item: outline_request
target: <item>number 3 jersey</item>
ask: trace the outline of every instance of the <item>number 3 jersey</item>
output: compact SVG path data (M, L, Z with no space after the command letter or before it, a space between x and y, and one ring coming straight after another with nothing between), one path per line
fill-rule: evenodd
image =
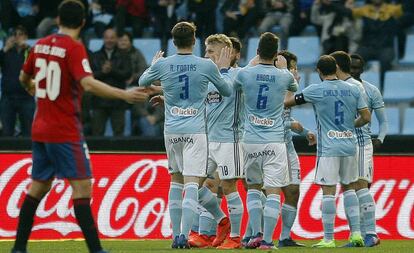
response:
M33 77L36 85L36 102L37 106L32 127L32 141L56 143L78 141L83 140L82 126L81 121L81 101L83 90L80 84L81 79L92 74L85 48L80 42L73 39L70 36L61 34L56 34L40 39L32 49L23 67L23 71L27 74Z
M244 102L245 116L243 143L254 144L284 142L284 128L282 114L284 107L284 99L287 89L293 92L297 90L297 83L291 73L286 69L279 69L271 65L260 64L252 67L248 66L240 70L236 77L235 83L236 87L241 89L244 95Z
M354 155L356 149L354 132L355 130L354 123L358 110L367 107L365 100L359 88L355 85L339 80L326 80L319 84L312 84L303 90L303 94L305 101L313 104L316 117L318 137L317 144L317 155L321 157L327 157L350 156Z
M205 102L208 91L208 82L213 83L222 96L230 96L232 92L231 81L226 73L226 81L220 74L217 67L211 60L198 57L191 54L178 54L161 59L147 69L139 79L140 86L148 86L156 80L160 80L165 100L165 121L164 134L193 134L206 133L206 106Z

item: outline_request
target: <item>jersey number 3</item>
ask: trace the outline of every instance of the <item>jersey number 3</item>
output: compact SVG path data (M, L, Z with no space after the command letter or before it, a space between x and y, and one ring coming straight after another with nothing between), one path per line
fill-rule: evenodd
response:
M48 64L45 59L41 58L37 58L35 64L35 65L39 70L36 75L35 79L36 89L36 97L41 98L46 98L46 94L50 101L56 100L60 93L61 79L61 70L59 64L55 61L50 61ZM39 83L44 79L46 79L46 89L39 87Z

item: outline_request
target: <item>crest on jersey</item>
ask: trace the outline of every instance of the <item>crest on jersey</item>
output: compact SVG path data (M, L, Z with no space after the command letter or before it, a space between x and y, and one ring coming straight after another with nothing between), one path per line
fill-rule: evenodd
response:
M90 73L92 73L91 66L90 68L89 61L87 59L83 59L82 61L82 65L85 72Z
M215 91L211 91L213 92L209 92L207 96L207 102L208 104L219 103L222 101L222 97L219 92Z

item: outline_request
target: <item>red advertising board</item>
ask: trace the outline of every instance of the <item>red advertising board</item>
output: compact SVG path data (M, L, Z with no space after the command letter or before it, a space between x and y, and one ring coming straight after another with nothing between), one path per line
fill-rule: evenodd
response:
M155 239L170 238L171 234L168 207L168 197L169 179L166 156L162 154L91 154L94 175L92 208L102 238L131 239ZM414 239L414 157L406 156L376 156L375 161L375 176L371 190L377 203L376 211L377 229L381 238L388 239ZM30 184L31 160L30 154L0 154L0 239L14 238L19 211L26 191ZM78 238L82 236L75 220L71 199L71 189L66 181L55 180L51 191L39 205L31 239L63 239ZM319 238L323 235L321 220L321 190L312 184L315 156L301 156L302 178L300 204L298 216L293 228L294 238ZM348 229L342 203L342 194L338 194L337 209L338 213L335 224L336 238L348 238ZM242 226L244 231L247 216L245 212ZM245 198L245 193L240 186L242 198ZM280 223L275 234L279 235Z

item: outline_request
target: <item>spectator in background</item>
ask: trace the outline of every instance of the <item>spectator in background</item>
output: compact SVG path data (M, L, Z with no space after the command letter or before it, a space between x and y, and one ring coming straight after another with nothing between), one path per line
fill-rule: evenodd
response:
M289 35L289 29L293 19L293 0L266 0L266 9L268 11L265 17L262 21L259 27L259 32L260 34L271 30L272 27L276 25L280 25L282 29L282 33L279 37L281 38L282 48L287 48L287 38Z
M381 83L383 80L385 71L391 69L391 64L395 57L394 44L394 40L400 28L398 22L403 15L403 10L401 5L391 4L387 3L383 0L373 0L360 7L351 7L350 11L355 19L362 19L363 23L363 28L362 36L357 53L362 56L365 60L376 60L380 61L381 67Z
M161 39L163 45L166 45L168 39L171 37L170 32L172 28L175 24L177 20L175 12L175 9L178 4L176 0L160 0L156 1L152 0L147 0L147 5L150 15L152 24L154 28L154 35Z
M94 28L95 33L98 38L102 38L103 34L103 33L108 27L113 25L113 19L115 12L115 8L116 0L89 0L90 2L90 9L92 16L92 24Z
M314 0L293 0L294 9L292 13L293 13L293 21L291 24L289 32L289 36L297 36L304 30L306 26L311 24L310 20L310 16L311 8L313 4Z
M346 16L346 12L343 0L315 0L312 7L311 14L311 22L322 27L321 42L323 50L323 54L329 54L336 51L343 51L348 52L351 38L352 36L352 29L353 25L350 19Z
M164 112L164 108L159 106L154 107L148 102L137 103L132 106L131 114L132 116L132 135L136 135L148 137L161 137L163 133Z
M2 11L2 15L1 19L4 29L7 30L18 25L22 25L28 32L28 36L32 38L36 36L35 32L37 27L38 19L39 6L35 0L1 0Z
M44 37L52 33L54 29L58 30L56 21L57 15L57 11L59 4L64 0L56 0L52 1L48 0L37 0L39 7L39 17L41 21L40 22L37 27L36 32L36 36L39 38Z
M115 22L116 30L118 34L122 33L127 25L132 26L133 33L134 37L141 37L145 26L148 21L148 15L145 3L145 0L116 0L116 13Z
M105 30L103 38L104 42L103 48L92 55L92 66L95 78L115 87L122 89L125 89L127 80L131 77L132 71L130 59L126 54L120 51L117 47L117 33L112 29L110 28ZM122 136L124 131L125 119L125 109L129 106L121 100L111 100L93 96L92 99L92 109L93 113L92 118L92 134L95 136L103 136L105 132L106 121L110 119L114 136Z
M35 107L34 98L20 85L19 74L24 62L30 51L29 47L26 43L28 37L26 29L22 26L18 26L10 37L6 41L5 45L1 51L0 49L0 65L2 76L1 89L0 114L3 127L3 136L14 136L15 132L16 119L18 117L20 124L21 135L27 137L31 135L31 128Z
M187 5L188 3L188 12L189 10L191 20L194 22L197 28L196 32L196 36L203 40L210 35L216 33L215 22L216 17L215 12L218 5L218 0L188 0Z

